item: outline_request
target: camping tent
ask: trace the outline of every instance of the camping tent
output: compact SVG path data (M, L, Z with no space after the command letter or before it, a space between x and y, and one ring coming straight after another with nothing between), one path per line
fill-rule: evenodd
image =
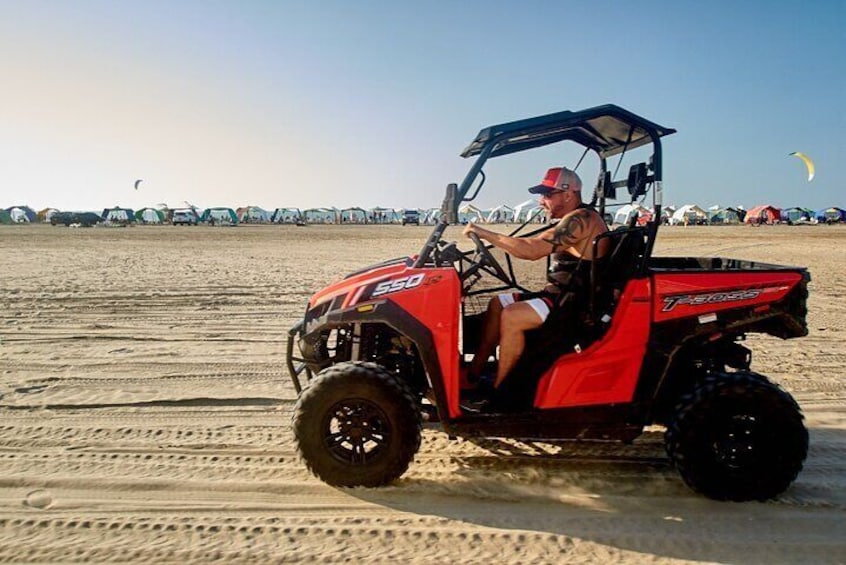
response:
M633 217L637 216L639 222L642 217L645 221L651 217L652 213L644 207L637 204L626 204L617 210L613 217L613 224L620 225L628 225Z
M832 207L818 211L815 215L817 220L817 221L823 223L838 223L846 221L846 211L837 207Z
M383 224L398 223L400 222L400 216L393 208L376 207L367 210L367 217L369 223Z
M725 207L713 211L709 211L709 216L708 220L710 224L717 224L721 225L738 224L742 223L742 216L740 212L734 208L730 207Z
M367 223L367 213L363 208L355 207L341 209L340 218L341 223L349 223L360 224Z
M51 225L57 225L90 227L103 221L102 216L94 212L57 212L51 216Z
M428 224L434 224L438 222L442 214L441 208L430 208L423 211L421 215L420 221L421 225Z
M269 223L271 220L271 214L267 211L257 206L248 206L246 207L238 208L236 214L238 221L242 223Z
M166 215L163 211L148 207L136 211L135 214L136 221L146 224L160 224L165 221Z
M744 220L745 223L754 224L773 224L781 220L781 214L779 209L769 205L758 205L749 210Z
M305 222L315 224L333 224L338 223L338 219L339 211L333 208L312 208L303 211L303 218Z
M472 204L466 204L460 208L458 212L458 217L459 223L464 224L471 222L480 223L484 221L484 216L483 212Z
M302 212L297 208L276 208L271 216L271 222L285 224L295 224L302 221Z
M0 209L0 224L12 224L13 222L10 213L3 209Z
M104 209L101 215L104 221L115 224L127 224L135 221L135 216L132 209L117 207Z
M546 212L544 208L540 206L538 200L534 199L529 199L513 207L513 221L522 223L531 218L533 222L542 223L546 221Z
M693 204L690 204L679 207L674 213L670 220L670 225L676 225L681 224L688 225L705 224L708 220L708 213L697 205Z
M806 223L810 223L814 218L815 214L813 210L799 207L790 208L781 210L781 218L789 224Z
M654 210L650 209L645 209L640 211L638 216L637 225L643 226L647 224L648 222L652 221L654 214Z
M42 222L49 222L53 214L59 211L54 208L49 208L49 207L42 210L37 213L37 218Z
M488 223L505 223L513 221L515 211L512 207L502 204L488 211L485 221Z
M15 206L6 209L14 223L29 223L39 221L36 212L27 206Z
M218 225L238 225L238 217L233 209L225 207L213 207L204 210L200 218L201 222Z
M630 204L626 204L618 209L614 214L613 219L613 224L620 225L628 225L631 219L637 212L635 205Z

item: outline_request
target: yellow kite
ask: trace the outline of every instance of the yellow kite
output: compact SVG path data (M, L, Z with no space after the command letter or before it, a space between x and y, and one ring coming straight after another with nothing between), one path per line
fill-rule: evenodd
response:
M789 155L795 156L801 159L805 164L807 168L808 174L808 182L812 181L814 177L815 171L815 167L813 161L806 155L800 152L794 152Z

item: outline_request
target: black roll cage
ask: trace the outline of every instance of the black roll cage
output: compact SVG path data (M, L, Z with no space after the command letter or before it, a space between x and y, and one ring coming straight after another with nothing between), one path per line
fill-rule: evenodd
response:
M440 220L414 262L414 268L421 268L428 263L451 219L456 218L460 203L474 199L481 185L477 187L470 199L466 197L479 175L484 178L483 167L488 159L536 148L566 140L572 141L596 153L600 161L600 181L597 185L593 200L598 206L599 213L604 215L606 198L611 198L617 188L627 187L632 199L645 194L646 185L652 185L654 214L646 226L648 237L643 266L651 255L661 218L662 192L662 160L661 137L675 133L674 129L658 125L616 105L609 104L578 111L564 111L483 128L461 154L464 158L477 157L461 184L448 187ZM649 164L641 163L630 168L627 180L612 181L607 166L607 158L652 143L653 151Z

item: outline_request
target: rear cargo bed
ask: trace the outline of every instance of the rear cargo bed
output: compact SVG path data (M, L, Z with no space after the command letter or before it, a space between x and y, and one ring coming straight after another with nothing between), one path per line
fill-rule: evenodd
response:
M771 271L791 270L796 271L806 271L804 267L787 266L739 259L715 257L652 257L648 263L650 269L656 271L732 271L736 270Z

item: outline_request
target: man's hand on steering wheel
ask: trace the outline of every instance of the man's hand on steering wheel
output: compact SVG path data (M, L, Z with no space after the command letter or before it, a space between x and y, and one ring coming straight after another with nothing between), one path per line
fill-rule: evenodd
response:
M503 268L484 243L479 235L478 231L488 231L476 226L474 223L470 222L464 227L463 234L472 240L476 248L476 257L473 261L481 266L487 266L493 269L495 276L504 282L510 282L510 278Z

